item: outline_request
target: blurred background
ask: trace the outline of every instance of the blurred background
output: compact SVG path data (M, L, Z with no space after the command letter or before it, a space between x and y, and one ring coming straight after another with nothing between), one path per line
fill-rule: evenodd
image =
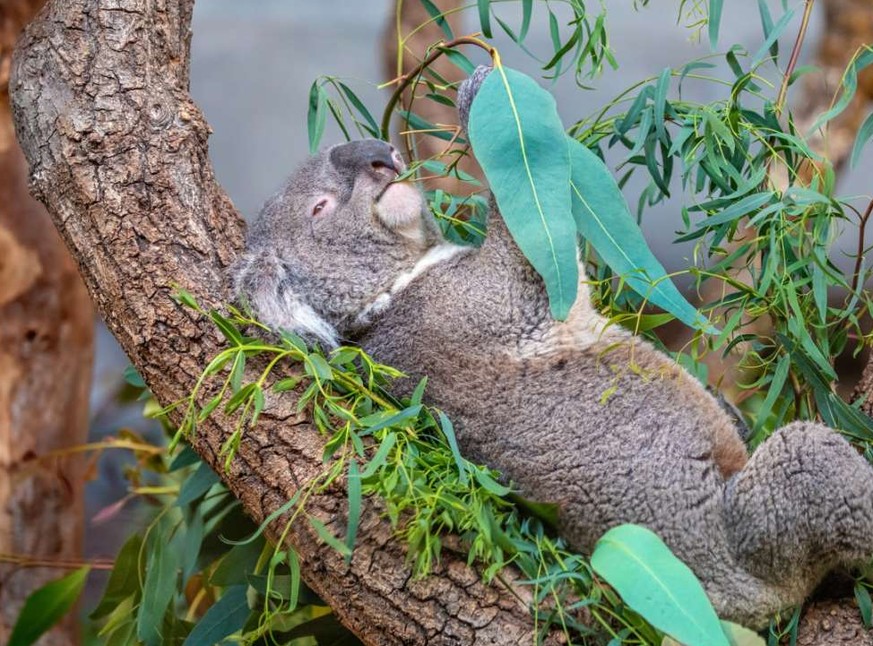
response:
M340 76L379 118L388 92L377 87L390 78L396 6L389 0L318 0L199 0L195 6L190 90L213 128L209 151L219 180L245 218L254 218L264 200L277 189L285 176L309 154L306 121L310 85L320 75ZM609 3L608 26L619 67L591 81L591 89L579 90L571 73L554 82L542 81L553 93L567 125L590 113L633 84L710 53L705 36L697 43L693 31L677 22L678 2L651 2L651 6L634 10L631 0ZM156 425L142 418L142 404L126 397L123 374L129 363L102 323L95 319L94 363L88 420L90 442L129 428L156 441L161 434ZM86 486L84 557L113 558L119 543L140 519L136 504L125 505L108 514L104 511L125 496L125 458L119 451L91 466L93 479ZM842 70L855 47L843 32L860 19L859 32L873 32L873 2L834 0L818 3L800 64L819 62ZM643 226L650 244L669 272L688 266L691 247L671 244L678 226L678 203L668 201L647 211ZM733 0L725 5L720 41L724 45L738 43L754 51L762 41L757 0ZM870 195L873 146L854 169L842 169L838 194ZM536 3L526 46L545 60L553 53L543 4ZM495 40L505 63L539 78L539 64L496 30ZM793 87L790 97L791 104L830 102L831 95L823 81ZM852 230L837 245L832 259L840 266L849 267L856 240ZM719 85L690 84L686 98L707 101L721 97ZM464 13L457 34L476 32L479 22L474 9ZM508 2L496 12L513 26L519 23L520 8ZM341 142L341 133L328 117L324 145ZM13 0L0 0L0 23L14 19ZM632 181L625 190L630 205L635 205L641 186ZM797 28L787 28L782 52L790 50ZM102 582L92 576L93 594L99 594ZM839 22L850 11L855 13L848 27ZM771 1L774 15L781 15L780 1ZM560 17L562 5L554 2L553 9ZM828 45L830 37L839 43L835 48Z

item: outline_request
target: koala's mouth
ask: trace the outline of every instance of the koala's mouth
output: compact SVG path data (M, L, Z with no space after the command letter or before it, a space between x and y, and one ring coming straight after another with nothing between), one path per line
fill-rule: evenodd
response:
M403 182L391 182L383 189L376 198L374 208L377 217L388 228L395 231L420 224L424 207L424 200L420 190L411 183Z

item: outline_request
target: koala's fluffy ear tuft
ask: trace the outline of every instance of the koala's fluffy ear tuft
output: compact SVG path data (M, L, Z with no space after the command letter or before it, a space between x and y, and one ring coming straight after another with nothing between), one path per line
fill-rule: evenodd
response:
M337 330L327 321L304 299L293 268L269 250L253 250L246 253L239 261L233 273L234 281L233 288L235 298L250 307L254 315L259 321L276 330L283 330L297 334L309 342L317 341L329 349L339 346L339 336Z

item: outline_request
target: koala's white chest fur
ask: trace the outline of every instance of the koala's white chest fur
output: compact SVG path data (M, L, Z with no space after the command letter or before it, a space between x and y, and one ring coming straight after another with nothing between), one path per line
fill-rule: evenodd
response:
M366 327L372 322L373 318L386 310L391 306L393 298L408 287L412 282L436 265L447 261L462 254L471 252L472 248L451 244L441 244L430 248L416 263L412 268L398 275L395 281L387 291L381 293L360 312L355 320L355 327Z

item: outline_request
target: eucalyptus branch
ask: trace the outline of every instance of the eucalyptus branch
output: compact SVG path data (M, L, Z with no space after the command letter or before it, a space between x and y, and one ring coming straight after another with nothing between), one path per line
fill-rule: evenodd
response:
M0 553L0 563L6 563L13 564L20 568L28 567L39 568L50 568L68 570L75 570L84 567L89 567L94 570L112 570L114 566L114 561L110 559L82 560L72 559L55 559L47 557L35 557L25 554Z
M861 270L864 256L866 231L866 226L873 211L873 199L871 199L865 211L861 216L859 224L857 251L853 272L852 287L852 293L857 293L860 281Z
M463 44L473 45L479 47L488 53L495 65L500 65L500 58L496 48L473 36L462 36L451 40L438 43L433 51L412 70L394 81L398 84L388 101L384 110L380 130L381 137L387 141L390 136L390 123L392 114L404 91L417 76L448 50Z
M814 4L814 0L806 0L800 28L797 35L793 47L780 87L775 106L778 115L782 112L787 95L788 87L792 76L796 67L808 28Z

